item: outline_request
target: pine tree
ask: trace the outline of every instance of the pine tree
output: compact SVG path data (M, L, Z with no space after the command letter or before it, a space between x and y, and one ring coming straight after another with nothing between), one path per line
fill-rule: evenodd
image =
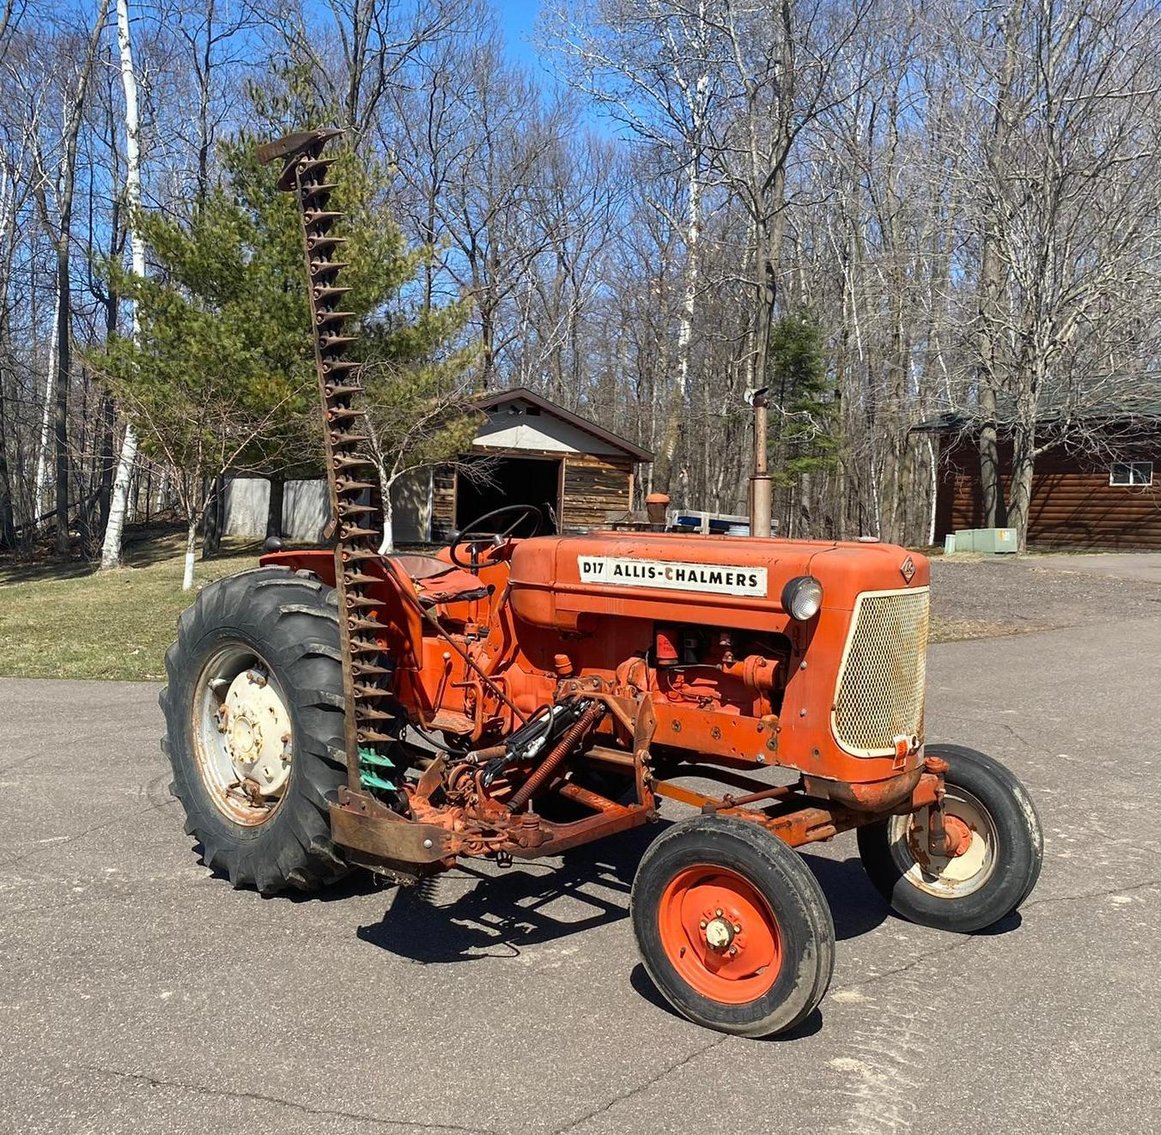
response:
M770 393L774 425L771 434L770 464L774 481L783 491L788 503L784 512L792 526L796 520L806 524L809 519L810 480L814 473L832 470L839 461L838 400L832 377L827 367L823 329L811 311L799 310L784 314L772 327L770 343L770 372L777 385ZM790 502L797 498L797 514Z
M298 476L320 474L321 438L300 225L292 200L275 187L276 172L257 163L254 138L241 136L224 148L224 183L196 204L188 223L150 212L135 218L153 262L148 277L110 266L117 288L137 302L139 339L114 338L94 361L139 432L144 450L168 462L177 474L177 494L187 527L187 587L191 585L196 529L206 505L207 488L219 474L247 472ZM462 440L444 391L463 389L471 355L448 345L459 336L466 315L460 306L410 313L404 295L426 252L408 250L399 229L379 206L381 176L349 151L336 164L334 207L346 212L343 284L351 288L344 305L364 327L359 358L365 363L377 436L392 438L379 446L385 470L397 463L400 436L430 459L445 455L440 446ZM411 416L430 415L424 429L407 431Z

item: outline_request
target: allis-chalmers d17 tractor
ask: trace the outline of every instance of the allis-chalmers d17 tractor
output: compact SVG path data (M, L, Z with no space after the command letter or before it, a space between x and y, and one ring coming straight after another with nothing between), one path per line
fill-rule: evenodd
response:
M654 820L662 797L696 810L658 835L638 865L631 896L631 923L648 973L673 1007L703 1026L751 1037L792 1029L819 1004L832 974L835 932L824 894L794 848L854 829L867 875L895 911L919 923L965 933L989 926L1019 907L1037 881L1042 844L1036 811L1019 781L994 760L969 748L924 746L924 684L930 574L926 560L895 546L652 533L514 537L538 512L519 504L481 517L438 555L378 555L370 461L360 453L357 366L344 356L341 268L323 149L334 132L313 132L269 144L262 157L286 160L280 185L295 194L301 214L325 428L335 548L265 554L258 568L208 586L181 618L162 699L175 789L208 866L262 892L321 888L357 865L402 882L452 868L464 857L491 857L500 863L553 855ZM773 785L771 767L790 772Z

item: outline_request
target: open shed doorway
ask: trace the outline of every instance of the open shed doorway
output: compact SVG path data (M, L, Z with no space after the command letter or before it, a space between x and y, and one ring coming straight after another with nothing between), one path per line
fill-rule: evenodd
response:
M561 505L561 487L563 460L558 458L533 458L504 456L472 459L483 462L482 477L477 480L461 469L456 472L456 493L455 524L459 531L489 511L512 505L529 504L539 508L543 518L537 535L558 534ZM534 535L530 525L523 525L513 534L521 537Z

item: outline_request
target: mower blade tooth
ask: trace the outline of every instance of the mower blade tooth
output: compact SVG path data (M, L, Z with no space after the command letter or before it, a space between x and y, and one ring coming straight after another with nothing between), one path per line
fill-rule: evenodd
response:
M337 261L325 259L316 259L312 258L310 262L310 269L312 278L335 274L349 266L348 262Z
M353 665L353 673L359 677L386 677L391 675L393 671L387 668L363 662L358 662Z
M384 625L373 619L352 616L347 619L348 628L353 636L360 636L367 632L380 632L386 629ZM370 647L372 643L368 641L360 644L362 646ZM381 649L377 645L375 649Z
M345 597L345 605L348 610L353 610L364 609L373 611L381 606L381 601L371 598L361 597L348 593Z
M389 698L394 696L392 691L371 686L359 685L354 687L355 698L368 700Z
M378 536L379 534L377 530L370 528L361 528L354 524L347 525L345 524L340 527L340 537L345 541Z
M345 321L354 317L355 313L347 311L320 309L316 317L316 325L322 326Z
M387 734L382 733L372 729L360 729L358 732L358 740L362 743L394 743L394 738Z
M344 215L331 209L308 209L305 215L307 222L307 237L322 236L336 221L340 221Z
M350 343L357 341L358 336L349 335L345 336L326 332L319 335L319 339L320 347L325 351L331 351L344 348Z
M359 493L375 488L374 483L370 481L356 480L343 477L336 478L336 489L340 494L353 493Z
M355 468L373 468L373 462L365 456L357 454L335 454L332 459L332 467L338 471Z
M329 141L341 135L342 131L335 128L325 128L317 130L293 132L282 137L260 145L256 149L256 154L260 163L266 165L275 160L280 159L291 162L300 161L303 155L316 156Z

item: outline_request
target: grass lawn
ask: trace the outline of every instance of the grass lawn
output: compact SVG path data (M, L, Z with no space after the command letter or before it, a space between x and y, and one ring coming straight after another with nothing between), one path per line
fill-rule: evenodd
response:
M174 638L177 615L196 597L197 587L256 565L259 546L226 548L222 557L196 562L194 591L182 592L183 536L168 535L139 542L127 548L128 566L115 572L95 573L90 565L77 563L22 565L0 560L0 676L142 680L164 680L164 653Z

